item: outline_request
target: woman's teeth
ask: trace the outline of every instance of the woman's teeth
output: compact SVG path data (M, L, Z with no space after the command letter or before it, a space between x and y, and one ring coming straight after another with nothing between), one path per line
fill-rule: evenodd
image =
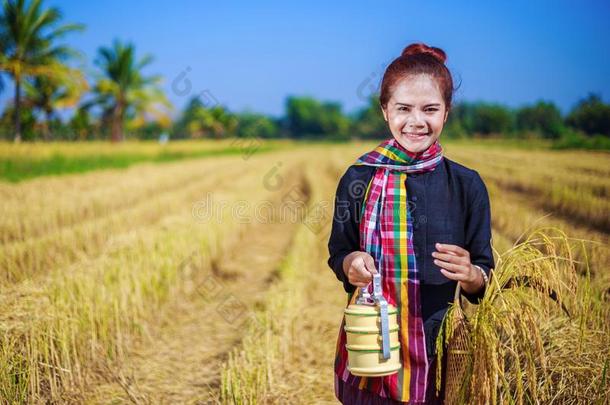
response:
M404 135L410 138L416 139L420 139L429 134L426 133L421 133L423 134L415 133L404 133Z

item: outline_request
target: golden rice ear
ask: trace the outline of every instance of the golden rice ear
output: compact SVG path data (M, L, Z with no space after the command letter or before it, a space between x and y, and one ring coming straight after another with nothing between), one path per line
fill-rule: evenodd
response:
M473 314L468 316L456 296L447 312L436 342L439 367L444 352L446 356L445 376L437 367L437 388L441 385L441 378L445 379L445 404L527 403L565 403L568 399L588 391L591 398L603 398L608 387L599 384L599 376L606 372L610 353L607 326L593 321L609 318L608 310L593 306L592 292L587 279L578 279L570 238L557 228L539 228L524 236L523 240L499 256L488 287ZM591 308L596 308L600 316L591 315Z

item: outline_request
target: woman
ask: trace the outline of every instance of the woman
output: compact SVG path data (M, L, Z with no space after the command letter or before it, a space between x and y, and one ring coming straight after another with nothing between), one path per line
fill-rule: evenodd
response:
M440 324L454 295L457 282L464 296L475 304L483 295L490 271L494 266L491 243L490 205L487 190L478 173L444 157L439 138L450 111L453 91L453 80L445 64L446 55L441 49L421 44L411 44L388 66L382 80L380 98L383 115L392 136L351 165L341 179L336 192L335 211L329 245L328 263L348 294L348 304L355 301L357 288L369 285L373 274L381 271L384 297L399 310L399 317L402 367L397 374L381 377L356 377L347 370L346 335L341 324L335 362L335 392L338 399L344 404L427 404L442 403L443 392L435 393L435 341Z

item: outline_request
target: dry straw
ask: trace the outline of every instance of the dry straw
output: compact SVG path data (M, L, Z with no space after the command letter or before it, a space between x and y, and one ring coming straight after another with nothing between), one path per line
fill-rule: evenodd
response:
M449 308L436 342L438 361L436 388L440 390L441 380L445 378L445 404L604 404L610 396L610 389L607 383L608 360L610 355L610 311L603 295L591 287L588 267L585 257L586 275L577 275L578 262L574 259L570 242L574 242L557 228L540 228L530 233L525 239L498 257L484 296L468 317L461 304L458 288L455 302ZM445 352L446 364L443 369L442 359Z

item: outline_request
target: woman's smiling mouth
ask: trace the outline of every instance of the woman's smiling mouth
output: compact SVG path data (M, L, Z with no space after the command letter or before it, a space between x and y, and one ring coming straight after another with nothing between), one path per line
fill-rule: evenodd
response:
M429 133L415 133L403 132L403 135L407 137L408 138L417 140L425 138L428 134Z

